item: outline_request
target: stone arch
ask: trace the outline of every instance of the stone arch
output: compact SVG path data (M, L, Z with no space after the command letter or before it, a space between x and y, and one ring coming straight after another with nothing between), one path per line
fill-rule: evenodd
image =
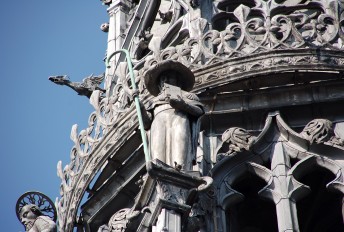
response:
M334 161L326 157L322 157L317 155L312 155L300 161L290 170L298 181L308 186L311 191L302 198L298 199L296 203L298 221L300 230L305 232L310 231L320 232L321 231L344 231L343 216L343 180L341 167Z
M301 160L295 164L293 168L289 171L294 177L294 178L299 179L303 177L305 175L311 172L316 168L318 167L323 168L329 171L334 174L335 178L335 179L328 183L326 186L329 190L341 192L339 193L344 194L344 185L343 181L344 179L343 174L343 170L339 164L335 161L329 158L322 156L316 155L312 155L302 160Z
M254 231L277 231L277 217L274 203L270 198L266 198L262 193L271 183L273 178L271 171L259 164L252 162L245 162L234 169L240 169L240 172L233 171L233 175L228 176L225 183L229 191L229 193L222 198L220 203L223 208L223 221L227 224L223 226L227 228L223 231Z
M217 212L220 216L222 222L219 221L224 231L241 231L250 225L250 229L254 228L258 231L277 231L277 218L274 201L260 193L265 191L263 190L271 185L273 179L271 171L262 165L264 162L259 155L254 154L248 151L243 152L239 152L235 157L226 158L219 163L219 170L225 170L225 172L216 172L213 176L215 186L218 190L218 208ZM273 221L275 217L275 223L264 222L264 218L260 218L261 212L263 211L269 215L269 222ZM246 221L251 220L244 228L243 221L248 222ZM228 167L229 161L237 163ZM268 228L263 226L269 224Z

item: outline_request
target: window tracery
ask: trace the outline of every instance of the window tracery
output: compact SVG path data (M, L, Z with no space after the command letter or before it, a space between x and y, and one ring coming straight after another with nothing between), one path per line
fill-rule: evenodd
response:
M287 126L278 113L269 115L264 129L257 137L250 147L241 150L237 149L234 155L225 157L216 164L212 171L215 185L219 190L217 201L221 207L214 213L220 216L219 223L223 231L284 231L288 230L299 231L339 231L344 229L342 222L343 217L340 206L344 193L344 181L341 163L344 158L344 150L327 142L332 134L332 124L329 120L317 119L309 123L301 133L297 133ZM260 218L259 210L261 214L269 215L270 222L261 224L265 218ZM341 156L328 154L332 148L343 155ZM315 143L312 134L322 139ZM264 204L264 199L271 203L273 207L268 204ZM308 130L315 126L316 130ZM272 218L277 218L274 224ZM304 134L308 131L308 137ZM265 165L266 161L271 165ZM241 223L243 219L246 223ZM333 210L329 209L333 206Z

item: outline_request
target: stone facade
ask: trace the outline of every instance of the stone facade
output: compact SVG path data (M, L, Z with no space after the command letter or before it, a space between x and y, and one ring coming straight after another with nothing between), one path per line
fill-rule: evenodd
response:
M344 41L343 21L344 9L342 1L336 0L156 0L102 0L109 13L109 22L102 25L102 30L108 34L107 60L110 65L105 69L104 88L92 89L89 101L96 110L89 116L89 127L78 132L77 124L72 127L71 138L75 144L71 152L71 162L64 167L58 162L58 175L61 179L61 196L57 203L59 231L71 232L75 226L84 231L232 231L343 231L344 157L344 90ZM145 160L133 95L138 94L143 105L149 104L153 97L147 89L144 80L152 68L169 60L179 63L191 70L195 80L191 93L197 96L203 105L205 114L198 120L199 131L197 148L192 170L180 170L157 160L149 161ZM124 54L112 56L115 51L122 48L127 49L133 61L138 93L133 94ZM87 200L81 205L81 200L86 194Z

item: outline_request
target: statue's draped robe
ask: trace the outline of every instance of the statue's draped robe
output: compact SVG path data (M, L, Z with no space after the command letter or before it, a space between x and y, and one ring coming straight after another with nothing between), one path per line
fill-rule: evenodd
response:
M198 117L193 116L182 110L174 109L166 100L166 96L164 92L162 92L150 102L150 104L147 108L147 110L152 112L154 116L149 135L150 150L151 156L154 160L156 158L174 167L176 163L182 166L182 169L187 170L191 170L193 161L194 161L199 129L198 122ZM181 98L190 105L196 106L203 109L203 105L199 101L198 97L194 94L185 91L181 91Z

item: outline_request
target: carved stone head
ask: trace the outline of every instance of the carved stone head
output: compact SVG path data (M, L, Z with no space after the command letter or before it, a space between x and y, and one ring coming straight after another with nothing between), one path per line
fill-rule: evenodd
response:
M51 199L42 193L35 191L25 192L17 201L16 206L16 212L18 220L24 225L26 231L37 231L54 232L56 231L56 227L57 213L54 204Z
M65 83L69 82L69 79L67 75L62 75L64 76L51 76L50 75L49 80L56 84L60 85L64 85Z
M109 23L103 23L102 25L101 23L100 29L104 32L108 32L109 30Z
M32 204L28 204L23 207L22 208L19 213L20 217L20 220L25 227L27 232L28 231L33 227L33 226L38 216L39 216L43 215L39 208L36 205Z

